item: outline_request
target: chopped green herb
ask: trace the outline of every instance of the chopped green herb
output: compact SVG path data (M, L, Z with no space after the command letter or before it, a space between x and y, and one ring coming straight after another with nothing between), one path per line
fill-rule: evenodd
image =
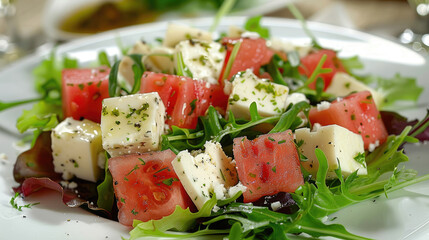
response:
M19 211L22 211L23 208L31 208L32 206L40 204L41 203L32 203L20 206L16 203L17 198L19 195L19 194L17 191L14 196L11 198L10 202L11 206Z
M192 115L195 110L196 106L196 103L197 99L193 99L195 100L192 100L190 104L189 104L191 108L190 113L189 111L188 116Z
M163 179L162 183L168 186L171 186L173 182L178 181L180 181L176 178L169 178L164 180Z
M363 151L362 153L358 153L354 158L355 161L359 163L363 166L365 166L365 154Z

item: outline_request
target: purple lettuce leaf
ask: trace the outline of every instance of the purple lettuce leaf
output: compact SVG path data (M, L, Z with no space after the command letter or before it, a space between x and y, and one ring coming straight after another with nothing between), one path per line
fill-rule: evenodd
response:
M419 133L415 136L420 142L429 141L429 127L427 127L429 120L429 111L425 118L419 122L417 119L410 121L405 117L395 112L385 111L381 111L381 116L384 124L389 135L390 134L399 135L405 127L410 126L416 126L412 130L409 135L411 136L416 133Z

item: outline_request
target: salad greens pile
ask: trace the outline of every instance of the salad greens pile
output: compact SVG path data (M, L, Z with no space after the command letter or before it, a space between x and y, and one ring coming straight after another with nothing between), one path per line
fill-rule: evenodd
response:
M311 180L303 168L306 182L290 195L296 208L290 213L281 213L270 210L268 207L236 202L241 196L241 192L227 200L217 200L215 193L198 212L192 212L188 209L183 209L178 206L172 214L159 220L152 220L145 222L135 220L133 224L134 229L130 232L130 240L145 236L180 238L187 238L208 235L227 235L228 239L288 239L290 234L306 234L312 237L330 236L342 239L368 239L351 233L339 224L330 224L324 221L329 215L343 208L429 179L429 175L419 176L416 171L402 167L398 164L409 161L402 148L405 143L414 143L420 141L415 137L429 129L429 112L423 119L412 126L404 126L399 134L389 136L387 141L373 151L355 157L358 162L367 162L368 175L357 175L356 171L346 178L341 175L341 167L334 171L339 179L327 180L328 162L324 153L319 149L314 150L320 165L315 179ZM307 116L311 105L305 102L289 105L287 110L279 116L263 117L258 114L256 103L252 103L249 109L251 120L236 119L231 111L226 120L213 106L209 107L207 114L199 118L197 128L192 130L172 126L170 132L162 136L162 150L170 149L177 154L183 150L201 149L206 141L212 140L221 143L228 155L234 138L242 136L253 138L262 134L254 128L262 123L274 125L270 133L294 130L304 123L297 113L303 112ZM41 97L9 103L0 102L0 111L22 104L34 102L32 109L24 111L17 121L17 128L22 133L33 129L33 145L40 134L55 127L62 118L61 93L61 68L78 68L78 61L65 56L59 61L54 52L34 70L36 90ZM331 99L332 96L324 92L324 81L317 75L329 72L333 69L322 68L327 56L323 56L311 76L307 78L299 73L300 59L296 51L287 53L287 61L276 54L262 70L270 75L275 83L290 87L293 92L304 93L313 103ZM364 83L371 84L384 94L386 100L383 106L390 106L397 101L416 101L423 90L417 84L416 79L397 75L389 79L369 75L361 76L353 74L352 70L363 68L362 64L357 57L340 60L348 72ZM138 93L140 86L140 79L146 70L141 61L142 55L128 55L134 62L132 68L136 82L129 90L118 81L119 60L112 63L105 52L99 52L98 63L112 68L109 77L109 96ZM97 207L110 211L114 205L113 180L108 168L106 155L105 180L97 186L98 196ZM244 28L249 31L256 32L263 38L269 38L270 34L269 29L261 25L261 16L256 16L246 21ZM303 17L295 7L291 6L290 10L303 24L304 30L312 40L312 46L317 49L323 49L307 27ZM177 67L179 76L193 76L178 55ZM229 75L229 70L240 47L240 42L234 46L224 75ZM158 8L175 1L146 1ZM10 202L19 209L32 205L17 206L15 202L16 195ZM315 91L307 87L313 82L317 83ZM224 1L229 3L225 11L232 7L235 1Z
M340 168L335 171L339 179L327 182L326 178L328 170L328 162L322 150L316 149L316 155L320 164L315 182L306 182L291 195L299 208L297 212L290 214L278 213L270 210L266 207L255 206L250 203L239 203L233 201L239 196L235 196L227 201L216 201L215 195L207 202L201 210L196 213L177 207L174 213L159 220L154 220L143 222L135 220L133 224L134 229L130 233L130 240L145 236L187 238L198 236L229 233L228 239L288 239L287 233L297 234L305 233L313 237L330 236L342 239L368 239L349 233L341 224L328 224L322 221L327 216L338 211L343 208L405 187L410 185L429 180L429 175L417 177L417 171L398 167L399 163L408 161L408 157L398 148L407 142L416 142L417 140L409 135L412 127L406 127L399 136L391 135L384 144L366 156L368 167L368 175L358 176L356 171L344 180ZM391 173L390 178L378 180L385 173ZM195 226L196 220L203 218L201 225ZM184 235L184 231L192 232ZM219 207L215 211L215 205Z

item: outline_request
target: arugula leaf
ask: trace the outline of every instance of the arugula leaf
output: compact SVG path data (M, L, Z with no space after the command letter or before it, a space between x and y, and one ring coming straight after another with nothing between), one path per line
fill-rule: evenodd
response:
M36 98L34 99L20 100L12 102L6 102L0 101L0 111L6 110L6 109L21 105L25 104L42 100L44 98Z
M28 130L32 129L34 130L33 137L32 146L33 146L37 138L42 131L48 131L57 126L62 115L62 110L61 106L56 105L52 104L48 104L47 102L42 100L34 104L31 110L24 110L21 116L17 120L16 126L18 130L22 133Z
M222 80L223 80L229 76L231 69L239 50L242 42L241 40L240 40L236 42L234 46L225 68L225 70L223 74L220 78Z
M307 24L304 17L303 17L301 13L293 4L289 4L288 7L289 11L293 14L295 18L299 20L304 31L310 38L312 42L313 47L317 48L318 49L322 49L321 45L318 42L316 38L307 26Z
M195 224L195 220L199 218L205 217L209 217L213 208L216 204L216 197L212 197L211 199L207 201L199 211L193 214L188 208L183 210L180 206L176 206L175 211L170 215L158 220L152 220L144 222L138 220L134 220L133 225L134 229L130 233L130 240L145 236L154 236L154 233L158 235L163 232L168 230L172 230L184 232L192 228Z
M352 56L354 57L346 58L339 58L340 61L346 70L349 74L353 72L351 71L354 69L363 69L364 67L363 63L360 60L358 56Z
M181 52L177 52L175 56L176 58L176 74L179 76L183 76L193 78L193 75L189 68L185 65L182 54Z
M402 76L401 74L397 73L391 78L386 78L378 76L372 75L362 76L352 75L357 79L368 85L371 84L375 85L375 89L383 95L384 99L381 109L392 105L398 101L406 101L417 102L420 96L423 91L423 87L417 85L417 81L415 78Z
M145 66L143 65L142 60L143 55L137 54L129 54L131 55L127 55L134 61L134 65L133 63L132 68L134 75L134 82L133 87L130 93L133 94L140 92L141 80L143 74L146 70Z
M316 80L319 74L328 73L332 72L332 69L328 68L323 68L323 64L324 64L327 58L327 56L325 53L321 58L319 62L314 70L310 76L305 82L303 86L298 89L301 89L307 87Z
M45 88L47 81L55 80L58 84L58 86L61 86L61 73L62 69L69 68L78 68L78 63L76 59L72 59L64 56L62 60L57 60L56 56L55 51L52 51L48 59L43 60L33 71L33 74L35 78L35 85L37 92L43 96L48 95Z
M52 104L61 105L61 70L64 68L76 68L78 64L77 60L69 58L65 56L63 57L62 61L57 60L54 51L52 51L48 59L43 60L33 71L35 78L35 86L36 90L41 96L31 99L20 100L11 102L6 102L0 101L0 111L20 105L39 101L44 100L48 103Z
M282 62L282 60L276 53L272 58L267 66L267 70L273 80L274 83L280 84L286 86L288 86L281 73L279 70L280 66L280 62Z
M270 37L270 33L268 28L264 27L263 28L260 24L262 17L260 14L259 16L255 16L248 19L245 24L244 27L245 30L258 33L261 37L266 39Z
M325 83L323 79L320 77L318 77L316 81L316 93L315 98L317 102L320 102L322 97L324 86L325 88Z
M271 211L265 207L260 207L247 203L226 202L219 210L206 217L199 230L193 233L181 235L177 234L164 233L164 231L173 228L169 225L163 228L161 223L157 228L152 222L147 224L147 229L139 230L139 236L157 236L181 238L214 234L228 233L230 239L244 239L248 238L265 239L287 239L287 233L292 234L305 233L313 237L331 236L342 239L368 239L348 232L341 224L324 224L321 219L345 207L410 185L419 182L429 180L429 174L418 178L414 170L403 169L399 171L396 167L403 157L402 151L397 151L398 147L406 141L414 141L408 135L412 127L407 127L401 135L390 139L387 144L380 147L385 156L384 161L388 161L384 166L377 163L372 157L380 153L369 154L368 166L373 168L376 173L369 170L369 176L358 176L356 172L352 173L348 178L344 179L341 174L341 166L335 170L339 185L334 186L328 185L326 179L329 167L325 154L319 149L314 150L319 163L315 184L307 182L296 190L292 195L299 208L295 214L284 214ZM390 178L385 180L375 181L381 174L389 171L393 172ZM214 127L213 132L222 132L222 121L218 121L220 128ZM172 215L170 221L177 217ZM216 233L212 229L218 229ZM186 226L187 231L190 225ZM371 182L366 180L371 178ZM191 222L197 220L194 218Z
M416 102L423 91L423 87L419 87L415 78L408 77L404 77L399 74L395 74L394 78L386 79L379 77L376 78L377 90L381 92L384 96L384 103L383 101L384 106L392 105L394 102L403 100L406 101L412 101Z
M120 62L119 60L115 62L109 74L109 96L112 97L118 96L119 91L118 90L118 75Z
M193 130L184 129L173 126L170 134L162 136L162 150L170 149L177 154L179 151L187 149L198 149L202 147L206 141L211 140L221 142L227 135L229 141L238 136L242 133L251 128L262 123L277 123L271 131L272 132L277 132L284 131L288 129L294 129L301 124L302 120L296 115L301 111L303 111L309 108L309 104L305 102L301 102L294 105L281 115L280 116L262 117L258 114L256 102L254 102L250 105L249 110L251 117L251 121L240 119L236 120L232 112L230 112L227 120L222 117L213 106L209 106L207 115L199 118L201 123L197 129Z
M98 54L98 61L100 65L104 65L110 68L111 68L111 65L106 52L104 51L100 51Z
M222 4L216 14L212 25L211 26L209 30L210 32L214 32L219 24L221 18L229 13L234 6L236 2L236 0L224 0Z
M110 158L109 154L105 151L105 173L103 182L98 185L97 188L98 197L97 202L97 206L110 212L113 206L114 202L115 195L114 194L113 183L113 179L111 174L108 168L108 159Z

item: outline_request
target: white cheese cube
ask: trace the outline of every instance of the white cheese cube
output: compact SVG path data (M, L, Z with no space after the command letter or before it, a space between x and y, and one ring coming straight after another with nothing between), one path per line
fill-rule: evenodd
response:
M211 193L216 193L217 199L222 199L229 196L228 189L238 183L238 176L236 171L235 164L230 157L227 157L223 151L221 146L219 143L209 142L205 142L205 152L198 152L195 154L191 154L186 150L179 153L172 163L174 169L186 191L198 209L201 209L205 202L210 199Z
M130 84L133 85L134 81L134 74L132 70L132 66L134 63L133 59L129 58L131 57L124 56L119 66L119 72L124 79ZM150 54L151 50L150 46L145 43L141 41L137 41L134 45L128 52L128 54L138 54L145 55Z
M160 137L163 133L164 129L165 113L165 107L157 92L152 93L138 94L104 99L103 104L101 122L101 127L103 147L112 157L127 154L140 153L149 151L158 150L160 146Z
M258 111L261 116L269 116L278 115L285 111L287 106L286 102L289 90L288 87L260 79L249 69L236 75L232 83L232 90L228 102L227 111L231 110L236 118L250 119L249 108L252 102L256 102Z
M268 46L272 49L277 50L275 51L286 52L297 51L300 58L304 57L308 55L312 49L312 45L305 45L299 46L295 45L288 41L284 39L278 38L273 38L267 41L267 46Z
M174 49L165 47L154 47L143 59L145 66L146 67L148 71L159 72L165 73L168 74L174 74L174 63L173 59Z
M379 108L382 104L384 98L382 94L378 92L374 89L368 86L346 73L340 73L340 72L335 74L333 78L331 83L325 92L333 95L337 97L342 97L354 92L366 91L370 91L375 103Z
M288 96L286 100L286 106L289 106L291 104L296 104L303 101L309 103L311 102L306 98L306 96L304 94L300 93L293 93L289 95Z
M195 40L212 41L212 36L210 32L191 27L189 26L177 24L172 24L170 23L167 28L166 34L163 43L164 46L169 47L175 47L175 45L184 40L195 39Z
M241 28L234 25L230 25L228 29L228 37L235 38L240 38L242 34L243 33L246 31Z
M98 166L98 160L100 155L104 155L104 151L102 147L102 142L100 125L89 120L78 121L71 118L67 118L59 124L51 132L53 162L55 172L62 173L63 175L63 179L68 180L75 177L89 181L95 182L101 177L101 170Z
M354 159L360 154L364 154L364 150L363 141L361 136L352 132L345 128L337 125L320 126L315 132L310 132L310 129L306 128L296 129L295 135L298 146L302 140L302 145L298 148L304 156L308 158L307 160L301 162L302 166L311 174L315 176L317 173L319 165L318 161L315 155L315 149L318 148L324 152L328 161L328 178L336 178L336 174L333 171L338 168L340 163L343 176L348 176L357 170L357 175L363 175L367 174L366 161L359 162Z
M208 82L208 83L217 85L219 76L222 69L226 53L225 49L220 43L195 40L185 40L177 44L175 49L174 60L176 67L177 65L177 53L181 53L183 61L185 65L190 71L193 75L194 79L202 80Z

